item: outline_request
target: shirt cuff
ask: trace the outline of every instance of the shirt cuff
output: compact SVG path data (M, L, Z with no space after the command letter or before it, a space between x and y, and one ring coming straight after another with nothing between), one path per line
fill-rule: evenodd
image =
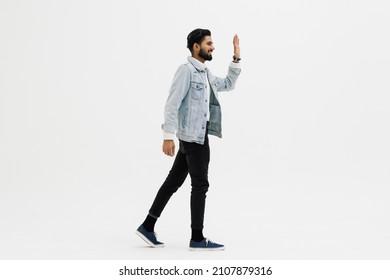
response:
M163 132L163 139L166 140L174 140L175 136L176 135L171 133L165 132Z
M242 68L240 66L240 62L236 63L235 62L231 62L229 66L229 67L236 68Z

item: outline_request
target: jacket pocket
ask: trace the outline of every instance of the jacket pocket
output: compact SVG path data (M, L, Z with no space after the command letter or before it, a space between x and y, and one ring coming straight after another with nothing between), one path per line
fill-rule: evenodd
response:
M190 92L191 98L198 101L202 99L203 97L205 86L205 84L203 83L197 82L193 82L192 80L191 85L191 90Z

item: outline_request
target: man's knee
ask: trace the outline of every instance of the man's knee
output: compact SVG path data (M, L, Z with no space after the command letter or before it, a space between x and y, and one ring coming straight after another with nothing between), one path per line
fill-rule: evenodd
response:
M166 193L172 194L176 192L180 187L182 185L172 185L164 183L161 188L161 192L162 191Z
M205 193L208 191L209 185L207 178L206 180L198 180L195 184L193 181L192 186L192 193L200 194Z

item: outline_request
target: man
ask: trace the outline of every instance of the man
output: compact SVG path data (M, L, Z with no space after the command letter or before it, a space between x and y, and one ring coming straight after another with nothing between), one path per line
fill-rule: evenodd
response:
M175 156L174 132L179 140L179 148L172 167L165 181L159 190L145 220L136 232L143 240L153 247L164 247L163 243L157 240L154 228L156 222L170 198L184 182L189 172L191 179L191 224L192 234L189 247L190 250L224 250L224 245L213 242L203 236L203 227L206 193L209 187L208 176L208 169L210 154L208 134L222 137L221 130L221 110L218 98L218 92L232 90L240 73L240 54L239 39L236 34L233 39L234 52L233 61L230 65L226 78L220 78L213 76L205 64L205 61L211 61L214 47L210 31L203 29L195 29L187 37L187 46L191 53L187 63L180 66L175 74L166 104L164 113L165 121L162 126L164 139L162 150L167 156Z

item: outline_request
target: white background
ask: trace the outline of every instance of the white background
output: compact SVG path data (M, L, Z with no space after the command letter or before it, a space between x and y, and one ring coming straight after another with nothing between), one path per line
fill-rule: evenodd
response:
M385 1L178 1L95 1L89 0L53 1L1 0L0 9L0 259L390 259L389 195L390 179L390 83L390 5ZM242 73L233 92L220 95L223 111L223 140L211 137L210 189L207 200L205 235L226 245L226 251L209 254L187 252L190 235L189 202L190 185L189 179L170 201L156 227L160 239L166 243L166 249L148 249L134 232L144 218L173 161L161 153L163 109L174 72L189 54L186 45L186 34L198 27L211 29L216 50L213 61L207 64L215 75L224 76L231 60L233 34L238 33L241 43Z

